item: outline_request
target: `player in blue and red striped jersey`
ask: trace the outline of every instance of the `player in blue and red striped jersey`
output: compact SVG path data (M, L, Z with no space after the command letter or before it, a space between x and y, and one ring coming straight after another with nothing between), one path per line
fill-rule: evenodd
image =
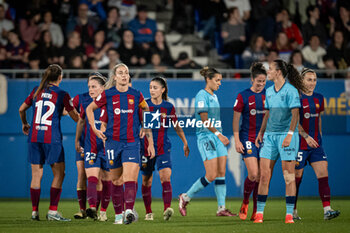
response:
M76 138L75 142L77 151L82 152L79 140L82 134L83 128L86 122L86 127L83 153L84 153L84 165L86 174L88 178L88 183L87 192L88 202L90 207L86 211L87 216L93 219L97 220L97 211L100 200L102 200L99 221L107 221L106 210L108 206L110 198L110 188L111 184L104 151L103 141L97 137L92 130L91 126L85 119L85 112L88 105L99 95L104 91L104 85L107 79L98 73L95 73L89 77L88 85L90 98L86 98L81 105L81 109L80 118L77 125ZM95 118L99 119L101 115L104 115L106 109L99 109L94 112ZM95 121L95 126L100 129L101 121ZM101 190L99 187L102 181L102 185Z
M76 151L76 163L78 175L77 180L77 194L80 210L78 213L74 214L74 218L77 219L85 219L86 217L86 180L87 180L85 171L84 162L84 153ZM90 98L89 93L90 92L85 92L74 97L73 100L73 105L79 114L80 112L81 104L86 98ZM84 147L84 135L83 133L79 140L79 143L82 148ZM86 131L86 125L85 127L84 131L85 129Z
M300 122L299 126L300 144L296 166L296 177L297 197L301 182L304 168L308 162L313 168L318 180L319 188L319 193L324 209L324 219L329 220L337 217L340 213L340 211L332 209L330 205L330 188L328 182L328 166L327 157L322 146L322 127L321 114L324 110L324 98L321 94L314 92L317 82L317 78L316 74L313 70L305 68L301 74L303 82L307 89L301 94ZM297 215L296 205L296 201L295 204L293 218L298 220L302 219Z
M110 174L112 181L112 199L115 210L115 224L129 224L135 221L135 215L133 211L136 195L136 183L139 171L140 149L140 140L139 136L141 121L139 114L139 107L146 111L150 110L141 92L129 87L129 79L130 79L128 67L124 64L118 64L113 68L111 77L105 88L112 87L106 90L93 102L86 108L86 114L95 134L102 139L106 139L105 148L109 163ZM94 123L95 119L93 111L104 106L106 107L108 119L107 125L105 133L95 128ZM152 159L155 155L152 134L152 130L146 130L146 137L148 137L149 143L148 151ZM125 187L124 195L125 209L125 217L123 221L122 209L123 197L123 186L119 183L122 176Z
M64 150L62 144L62 136L60 122L61 117L65 109L74 121L78 121L78 115L73 106L69 94L58 87L63 77L63 73L61 67L55 64L49 66L45 71L39 86L34 88L30 94L19 108L19 112L22 123L22 130L25 135L28 135L28 159L31 164L32 172L32 177L30 189L32 204L32 220L39 220L38 206L40 198L41 182L43 171L43 165L45 161L51 166L54 176L51 187L50 194L50 205L47 217L48 220L64 221L70 221L70 219L63 218L57 211L57 208L61 193L65 170L64 155ZM26 118L26 111L33 106L33 115L32 126L29 125Z
M161 77L154 77L150 83L150 92L151 98L146 100L147 103L151 112L158 113L160 114L161 120L160 128L152 129L153 139L155 147L155 151L156 157L150 160L147 152L148 142L147 138L144 138L141 143L141 151L142 163L141 167L142 175L142 194L146 212L145 220L153 220L153 215L151 207L152 197L151 190L152 186L153 174L156 165L159 172L160 179L163 189L163 195L164 208L163 216L164 220L169 220L175 211L171 208L172 192L171 182L170 182L172 170L172 162L170 154L171 143L168 137L168 127L164 127L164 124L169 126L169 121L176 122L177 120L175 109L171 103L167 101L168 97L167 95L168 91L167 83L165 79ZM177 124L174 128L180 138L184 144L184 154L187 158L189 154L189 150L186 138L182 128Z
M260 129L265 112L266 111L264 107L266 89L265 88L267 73L262 63L253 63L251 67L251 80L252 86L249 88L238 94L234 107L233 128L236 151L241 154L246 165L248 174L244 184L244 197L239 216L242 220L246 219L248 210L249 198L253 191L253 212L250 220L255 220L257 200L257 196L259 181L259 167L258 163L259 157L259 150L255 145L255 139ZM240 131L239 128L239 123L241 116L243 117Z

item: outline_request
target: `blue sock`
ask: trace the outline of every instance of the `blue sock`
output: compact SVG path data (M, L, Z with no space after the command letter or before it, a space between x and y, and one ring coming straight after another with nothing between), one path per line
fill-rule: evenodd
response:
M221 206L225 206L226 190L226 188L225 177L217 177L215 180L215 185L214 187L217 199L218 204L219 208Z
M202 190L208 185L211 183L205 178L205 176L204 176L200 178L191 186L191 187L186 193L190 198L195 197L193 196Z
M264 210L266 203L267 195L258 195L257 200L257 213L263 213L264 211Z
M296 196L286 196L286 215L292 215L293 213L294 206L296 198Z

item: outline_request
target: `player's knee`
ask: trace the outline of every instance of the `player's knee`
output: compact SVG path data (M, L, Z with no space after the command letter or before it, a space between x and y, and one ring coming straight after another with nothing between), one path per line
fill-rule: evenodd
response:
M293 173L288 172L290 171L284 170L283 173L284 178L286 185L288 185L292 183L293 182L295 182L295 174Z
M248 179L252 181L259 181L259 179L258 172L253 172L248 174Z
M114 186L115 185L118 186L123 185L123 181L122 177L117 177L119 178L112 178L112 182Z
M260 183L266 184L269 183L270 179L270 173L268 172L262 172L260 176Z
M217 175L216 177L216 173L214 174L206 174L205 176L207 180L211 183L212 182L216 179Z

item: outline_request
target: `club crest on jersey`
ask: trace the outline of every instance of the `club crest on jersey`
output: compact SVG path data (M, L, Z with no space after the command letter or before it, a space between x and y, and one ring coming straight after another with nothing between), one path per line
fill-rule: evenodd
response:
M285 101L285 96L283 95L281 95L281 101Z
M165 113L161 113L161 118L166 118L167 116L167 114Z
M84 153L82 153L80 154L81 158L84 158Z
M110 160L109 163L111 165L115 164L114 163L113 160Z
M134 99L129 99L128 101L130 105L134 104Z
M321 106L317 103L315 104L317 105L315 105L317 109Z
M92 165L94 164L94 161L93 160L89 160L89 164Z
M296 166L299 166L300 164L300 162L296 162Z
M252 150L250 149L248 150L247 151L248 154L252 154Z

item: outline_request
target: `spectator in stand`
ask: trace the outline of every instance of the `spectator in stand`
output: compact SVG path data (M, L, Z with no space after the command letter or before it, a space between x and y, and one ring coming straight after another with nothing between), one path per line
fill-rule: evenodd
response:
M80 0L80 4L84 4L88 5L89 9L89 15L92 15L96 20L96 18L101 20L105 20L107 17L106 13L101 0Z
M121 39L121 35L122 23L118 8L114 7L113 7L108 10L108 14L107 19L100 24L98 30L103 30L105 34L106 40L106 41L114 43L114 47L118 47L120 43Z
M164 32L162 31L158 31L155 33L155 37L154 42L151 42L150 47L150 52L148 55L148 60L151 61L151 56L156 53L157 54L160 56L161 62L168 66L173 66L174 62L172 58L170 50L166 42Z
M177 0L173 2L173 8L171 21L170 25L170 29L177 32L181 34L192 34L194 31L194 25L195 25L193 13L194 11L194 5L192 0Z
M40 68L44 69L50 65L50 64L59 63L58 47L57 49L57 47L53 45L51 34L48 30L43 30L45 31L42 31L40 39L36 48L34 48L40 56Z
M346 47L346 43L344 39L344 36L343 31L339 30L336 30L333 35L333 39L327 50L327 55L333 58L334 62L338 69L346 69L348 65L347 66L345 55Z
M5 19L5 10L4 5L1 5L0 3L0 46L6 46L7 44L7 36L8 32L14 29L14 24L11 20Z
M31 51L28 57L29 68L33 71L37 71L37 73L30 73L28 74L28 78L39 78L38 74L41 72L39 72L40 66L40 55L39 51L34 49L34 50Z
M288 11L286 9L282 9L276 16L277 30L277 32L284 32L287 36L289 41L292 48L295 49L302 47L303 43L303 38L301 33L297 25L290 20L290 16Z
M251 0L250 2L252 7L250 27L251 27L250 31L252 31L252 34L257 34L262 35L265 40L269 43L272 43L274 40L275 16L278 12L280 8L281 4L279 0Z
M306 10L308 6L312 5L316 5L317 0L290 0L288 1L282 1L287 3L284 4L287 9L288 9L289 13L294 17L291 18L294 18L294 22L299 26L300 26L306 22L308 18L307 15ZM306 40L304 37L304 41L306 42Z
M66 68L68 66L70 57L72 57L78 55L82 56L84 61L86 61L87 58L85 54L85 50L81 45L81 40L80 35L78 32L74 31L72 31L68 36L66 45L62 47L61 51L60 64L65 64Z
M288 62L291 54L293 50L293 48L285 32L279 32L277 36L276 40L272 48L278 51L279 53L280 58L286 62Z
M326 55L322 58L323 60L325 73L320 73L322 74L317 76L320 76L322 78L334 78L338 75L336 75L337 68L334 62L334 59L330 56Z
M160 54L154 53L153 53L151 57L151 63L146 65L144 68L145 69L152 69L156 71L157 72L149 74L153 77L159 75L163 76L167 78L171 77L171 74L168 74L164 73L167 69L168 68L166 64L162 62ZM142 76L141 74L140 76Z
M319 38L322 46L326 45L327 39L327 34L325 28L319 20L320 14L319 8L314 5L310 5L307 9L307 13L308 19L306 23L302 25L302 30L304 41L306 42L310 41L312 35L317 35Z
M93 59L88 59L87 62L87 68L97 72L99 71L98 62L97 60Z
M267 60L263 62L262 62L266 70L270 69L269 68L269 65L275 60L280 59L279 54L279 52L277 50L273 49L269 49L267 57Z
M64 42L64 37L60 26L52 21L53 17L52 18L52 13L49 11L45 11L43 15L43 23L39 24L39 26L41 33L46 30L47 30L50 32L52 40L52 44L58 48L62 47L62 46Z
M149 43L154 41L155 34L157 30L157 25L155 20L151 19L148 18L147 13L147 7L144 5L139 5L138 8L137 17L128 23L128 28L133 32L134 36L134 41L137 43L142 45L143 49L148 50L149 48Z
M96 21L92 19L92 18L88 16L88 5L83 3L79 5L78 10L78 16L73 18L67 23L66 34L68 34L73 31L77 31L79 33L82 40L82 45L85 46L91 43L96 27Z
M194 61L188 57L190 56L186 53L188 52L180 52L177 60L175 61L174 68L179 69L201 69L202 67ZM177 73L177 78L192 78L192 73L179 73L178 75Z
M88 58L92 58L98 61L98 66L101 67L107 64L108 63L108 59L106 55L107 50L113 47L113 42L106 42L105 38L105 34L103 30L98 30L100 31L96 31L94 37L93 44L87 45L86 48L86 54Z
M24 42L26 42L29 46L31 48L35 46L35 41L37 41L40 37L40 30L38 26L41 16L39 11L35 10L32 11L27 13L28 14L26 18L20 20L19 25L20 31L20 35Z
M13 30L10 30L8 34L8 43L5 48L6 52L6 59L8 63L8 68L19 69L23 69L28 67L28 62L29 48L27 43L21 40L18 34Z
M252 62L257 61L261 62L265 60L266 59L267 51L266 43L263 37L258 35L254 35L251 40L250 47L246 48L242 55L242 58L244 62L244 66L245 68L249 68L250 67Z
M105 69L112 70L117 64L121 63L120 56L118 52L115 48L111 48L107 51L107 55L109 62L105 66L101 67L101 69Z
M135 0L109 0L107 4L108 4L108 7L115 7L119 8L122 21L123 24L126 25L132 20L134 19L137 14L137 8L135 2Z
M6 48L0 44L0 67L7 67L6 61L7 63L6 56Z
M335 31L342 31L343 33L343 37L347 39L347 40L350 39L350 10L348 9L344 6L340 6L339 9L339 18L336 18L334 21L334 18L330 17L330 34L333 38Z
M320 69L324 68L324 64L322 60L322 57L326 54L326 50L322 47L320 45L320 41L318 36L317 35L313 35L310 40L309 43L309 45L305 46L302 50L302 54L305 60L308 64L307 65L308 68L316 69Z
M68 20L73 17L74 13L77 11L79 2L78 1L64 0L56 0L54 1L47 1L47 7L46 7L50 12L54 13L53 16L53 21L60 25L61 29L65 30L67 25Z
M250 17L251 12L251 8L250 1L244 0L224 0L226 7L227 8L229 9L233 7L237 7L239 11L240 16L242 21L248 21Z
M239 11L237 7L233 7L228 10L229 17L227 21L228 22L223 23L222 27L221 28L221 35L224 41L223 42L223 52L225 53L229 53L233 55L238 54L242 54L242 53L245 48L245 43L246 39L245 32L245 26L242 20L241 19Z
M130 30L125 30L123 33L122 42L118 49L120 56L121 61L129 67L134 67L146 65L146 57L143 50L138 44L134 43L134 36L132 31Z
M290 58L290 59L289 63L293 65L296 70L300 73L301 73L304 67L304 59L302 54L300 50L294 50L291 55Z
M70 69L75 69L79 70L80 69L84 69L84 62L82 56L78 55L75 55L69 59L69 64L67 68ZM69 78L86 78L86 74L78 73L70 73Z

